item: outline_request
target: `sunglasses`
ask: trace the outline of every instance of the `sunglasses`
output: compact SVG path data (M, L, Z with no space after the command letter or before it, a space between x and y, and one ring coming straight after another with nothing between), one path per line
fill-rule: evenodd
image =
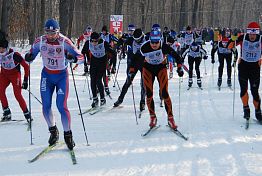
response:
M91 42L94 43L98 42L98 40L96 40L92 39Z
M58 31L56 30L45 30L45 34L49 35L53 35L58 33Z
M159 44L161 42L159 41L150 41L151 44Z

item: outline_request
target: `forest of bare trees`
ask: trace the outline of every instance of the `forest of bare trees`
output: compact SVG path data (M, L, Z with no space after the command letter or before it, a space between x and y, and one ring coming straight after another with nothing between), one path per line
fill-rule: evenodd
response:
M139 27L142 27L145 31L149 30L152 24L158 23L162 26L167 26L176 30L180 29L184 26L191 25L197 27L205 27L209 26L216 27L233 27L245 28L249 21L258 21L261 13L262 5L262 0L0 0L0 6L1 30L6 31L9 35L10 39L28 39L32 42L35 37L43 33L43 29L44 23L47 18L54 18L60 21L61 32L70 37L77 37L82 33L86 25L91 25L95 30L100 31L103 25L109 25L109 16L115 14L124 14L124 31L128 24L132 23Z

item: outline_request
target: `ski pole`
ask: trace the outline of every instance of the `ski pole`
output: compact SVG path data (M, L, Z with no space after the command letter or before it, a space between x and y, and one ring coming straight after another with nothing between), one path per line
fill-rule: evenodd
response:
M205 71L205 75L207 75L206 67L205 60L204 58L204 65Z
M72 63L70 63L70 67L73 80L74 87L76 95L78 105L81 118L84 132L85 133L85 137L87 144L87 146L89 146L87 136L84 122L82 112L80 105L79 99L76 87L74 75L72 67Z
M131 83L132 88L132 92L133 102L135 114L136 119L136 123L138 126L138 119L137 121L138 117L137 119L137 114L135 102L135 98L134 93L133 84Z
M181 77L179 77L179 122L180 120L180 111L181 103L180 102L181 100L180 96L181 98L180 94L181 96Z
M120 66L121 59L121 55L120 54L119 59L118 66L115 77L114 82L113 88L114 87L115 87L116 82L118 85L117 78ZM120 91L120 88L118 84L119 89Z
M88 88L89 95L89 99L92 100L91 94L90 91L90 87L88 77L88 75L86 75L86 80Z
M40 101L39 98L36 97L30 90L26 89L38 102L42 105L41 99Z
M233 92L233 118L234 120L234 116L235 104L235 81L236 77L235 79L236 73L236 63L234 63L234 79Z
M29 64L29 74L28 78L29 86L28 85L29 89L29 94L28 92L29 100L29 110L30 114L32 114L31 111L31 93L30 95L31 89L31 75L30 62ZM30 137L31 145L33 145L33 139L32 124L32 116L30 116L29 125L30 133Z

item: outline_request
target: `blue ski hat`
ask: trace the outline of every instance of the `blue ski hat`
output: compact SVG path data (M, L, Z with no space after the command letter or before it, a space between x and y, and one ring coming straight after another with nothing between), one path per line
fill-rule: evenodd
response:
M151 31L157 31L161 32L161 28L159 24L153 24L151 28Z
M57 21L53 19L48 19L45 23L44 29L46 30L44 31L55 32L59 32L60 28L60 27Z
M135 25L133 24L129 24L128 27L128 31L135 31Z
M150 38L149 36L150 41L155 42L159 42L160 41L162 36L160 31L151 31L150 34Z

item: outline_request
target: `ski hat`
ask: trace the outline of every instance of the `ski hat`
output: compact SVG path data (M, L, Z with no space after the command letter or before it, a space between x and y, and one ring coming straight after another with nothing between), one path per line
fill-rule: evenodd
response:
M222 37L222 42L228 42L230 40L226 37Z
M8 46L8 42L5 38L4 40L1 40L0 43L0 47L5 48L9 47Z
M191 27L189 26L187 26L186 30L191 30Z
M150 41L155 42L159 42L161 39L161 32L159 31L154 31L150 32L150 38L149 36Z
M137 30L136 28L133 34L134 41L135 40L140 40L143 36L144 35L142 31L142 29L138 28Z
M247 34L259 34L260 32L260 27L258 23L256 22L253 22L249 23L246 32L247 30Z
M57 21L53 19L48 19L45 23L45 24L44 28L46 32L55 32L53 33L58 32L59 32L60 28L60 27Z
M128 27L128 31L135 31L135 25L133 24L129 24Z
M153 24L151 28L151 31L157 31L161 32L161 28L159 24Z
M96 40L99 39L100 35L96 32L93 32L91 35L91 40L94 39Z
M87 26L85 30L87 32L92 32L92 27L91 26Z
M106 25L105 24L102 28L102 31L104 31L108 32L108 30Z

